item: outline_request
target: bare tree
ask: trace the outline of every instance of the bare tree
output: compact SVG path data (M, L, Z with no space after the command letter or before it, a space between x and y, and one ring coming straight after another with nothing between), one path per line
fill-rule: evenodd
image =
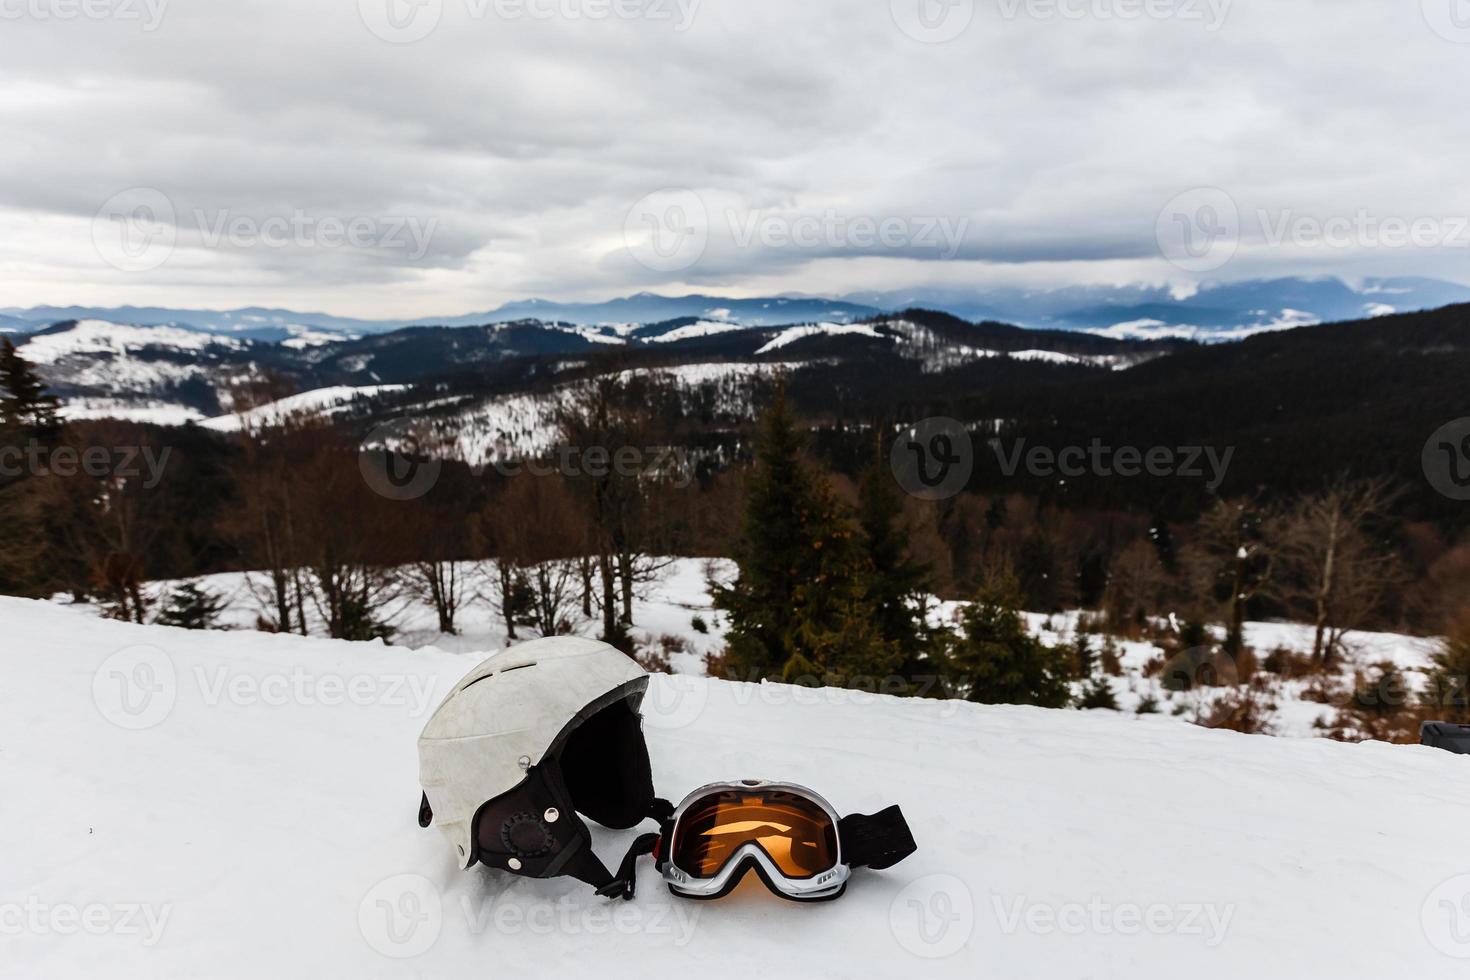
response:
M403 553L411 559L401 568L401 580L407 592L435 609L439 632L452 635L458 633L456 617L467 596L462 563L469 545L458 517L423 500L398 502L397 507L404 512L399 522Z
M646 467L645 451L654 441L652 412L646 407L658 382L650 377L638 378L635 392L631 374L610 372L583 382L559 413L560 441L568 459L576 461L575 472L568 474L585 508L592 531L591 545L600 592L598 599L602 614L603 639L626 646L626 631L631 622L635 584L638 579L637 556L646 553L648 523L646 513L648 482L653 476Z
M1145 540L1139 539L1132 542L1113 560L1108 569L1107 585L1104 594L1104 605L1110 624L1115 628L1131 629L1141 625L1146 616L1159 610L1169 587L1169 577L1161 562L1153 545Z
M148 558L167 520L165 497L146 478L139 474L125 475L119 469L100 477L81 472L69 476L51 475L43 481L47 510L56 517L55 552L63 563L84 569L91 589L103 598L112 617L143 624L152 599L144 588ZM144 428L123 422L108 421L90 425L85 435L73 431L69 437L73 452L81 453L87 446L144 446L154 443Z
M1359 626L1378 609L1392 585L1397 563L1392 553L1373 537L1373 526L1396 497L1384 480L1340 480L1321 493L1302 499L1276 521L1273 543L1278 552L1283 575L1280 595L1285 602L1309 615L1315 627L1313 657L1323 665L1333 663L1340 653L1343 635Z
M513 476L506 487L487 507L480 523L495 549L498 604L507 624L508 637L514 639L518 616L524 615L534 629L546 636L573 632L583 600L582 566L589 540L584 518L560 476Z

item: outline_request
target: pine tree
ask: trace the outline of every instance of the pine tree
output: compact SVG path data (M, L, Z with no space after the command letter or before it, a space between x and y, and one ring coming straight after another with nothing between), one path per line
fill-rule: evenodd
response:
M61 559L49 552L63 530L54 519L51 492L57 482L32 473L0 475L0 592L40 597L48 594L63 584L58 573ZM61 441L62 429L57 413L59 402L47 392L44 384L8 338L0 338L0 450L17 450L27 454L36 444L45 449L52 449Z
M1043 530L1035 529L1022 540L1017 557L1015 569L1023 602L1034 611L1054 611L1058 604L1058 581L1055 552L1052 543Z
M1070 699L1063 658L1028 633L1020 615L1021 593L1015 577L1003 574L987 584L962 614L963 633L951 641L950 659L954 669L970 677L968 699L974 702L996 704L1025 704L1056 708L1065 706Z
M1435 713L1435 719L1456 724L1470 724L1470 666L1470 619L1462 618L1452 629L1439 650L1431 658L1432 663L1424 689L1423 698L1426 707Z
M801 459L803 441L782 389L777 391L774 401L762 417L755 447L756 466L748 487L743 535L733 554L740 573L734 585L713 588L716 606L729 613L729 664L746 679L778 676L791 656L786 643L793 630L797 589L812 572L813 552L810 525L816 503L813 479Z
M807 526L811 550L809 569L795 589L792 627L785 643L788 655L782 670L783 680L806 683L818 677L824 685L868 687L893 676L903 661L898 643L885 635L872 596L872 570L859 531L823 480L814 485Z
M902 504L889 469L883 464L880 444L878 458L864 473L860 486L861 500L859 523L869 569L867 597L872 607L878 634L898 650L902 658L901 672L911 679L933 668L932 662L927 664L933 645L933 635L925 620L925 605L930 590L928 568L910 559L909 533L902 519Z
M0 429L9 429L25 438L39 440L51 445L59 434L61 426L58 415L59 401L54 395L48 393L45 385L28 361L21 356L10 338L0 338Z
M898 667L902 656L876 625L875 609L869 594L871 569L856 525L823 478L802 459L803 440L784 395L780 391L762 419L756 446L756 469L749 484L743 538L734 552L739 574L734 585L714 587L715 604L729 615L728 662L743 679L780 678L795 682L852 685L865 678L887 677Z
M195 582L185 582L174 589L169 596L166 605L156 620L156 624L194 630L219 629L219 619L226 606L225 599L201 588Z

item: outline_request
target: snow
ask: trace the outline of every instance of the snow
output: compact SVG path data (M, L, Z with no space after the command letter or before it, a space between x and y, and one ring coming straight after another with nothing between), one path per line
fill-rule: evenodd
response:
M354 401L408 389L409 385L378 385L374 386L335 386L312 390L283 398L240 413L235 413L210 419L202 423L203 427L222 432L238 432L244 427L256 428L279 423L293 416L304 415L330 415L350 406Z
M358 335L322 330L307 325L291 324L286 327L291 336L280 342L280 346L291 349L300 350L357 339ZM251 319L265 319L256 317Z
M176 426L199 421L206 417L200 411L184 405L157 400L139 401L123 401L118 399L102 398L70 397L61 406L61 414L64 418L73 420L88 419L118 419L132 422L165 426Z
M741 324L728 321L700 321L678 328L648 339L652 343L670 343L747 329Z
M32 363L40 365L53 364L71 355L108 353L124 357L147 347L162 347L185 351L201 351L211 347L239 349L244 346L239 340L198 331L165 326L145 327L114 323L98 320L82 320L69 330L30 336L23 346L23 355Z
M781 348L804 338L821 335L830 336L859 335L878 339L883 336L872 324L822 323L792 327L783 330L757 351L757 355L765 354Z
M513 459L533 458L555 446L559 413L578 389L575 382L557 387L546 393L499 396L476 401L446 417L430 419L434 438L415 442L418 447L441 458L459 459L473 466L490 466ZM722 410L745 417L753 416L755 407L749 386L741 383L751 379L771 376L800 362L770 362L760 363L714 362L679 365L667 368L633 369L619 373L623 378L647 373L668 379L686 394L707 385L721 385ZM422 417L424 406L405 410ZM368 448L378 448L379 442L369 442Z
M1106 328L1090 330L1085 332L1114 339L1131 340L1183 339L1207 343L1221 343L1245 339L1260 334L1317 325L1321 322L1320 318L1308 312L1285 308L1274 314L1264 310L1252 311L1258 322L1234 327L1202 327L1185 324L1172 324L1155 319L1144 319L1121 322Z
M889 871L860 870L840 901L804 907L772 898L753 879L728 898L704 904L670 897L645 858L635 902L610 904L573 879L527 880L480 868L459 872L440 834L418 829L415 739L433 705L482 655L243 632L202 634L89 619L57 605L0 598L7 642L0 649L0 758L4 758L6 819L0 821L0 920L7 976L132 978L546 976L659 977L686 976L1233 978L1241 976L1462 978L1468 884L1454 820L1470 803L1465 759L1425 748L1247 737L1151 718L895 699L865 694L656 675L644 710L657 787L673 799L711 779L786 778L816 787L844 814L902 804L920 851ZM635 832L597 832L599 854L615 863Z

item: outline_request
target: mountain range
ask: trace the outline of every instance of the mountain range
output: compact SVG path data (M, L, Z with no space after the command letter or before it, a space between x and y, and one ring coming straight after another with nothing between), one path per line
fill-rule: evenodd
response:
M1030 328L1105 332L1116 336L1233 339L1263 330L1429 309L1470 301L1470 287L1428 278L1369 279L1353 284L1334 278L1284 278L1226 283L1207 283L1187 292L1154 285L1078 286L1050 289L955 287L857 293L834 299L798 296L735 299L708 295L664 296L646 292L597 303L567 303L536 299L514 302L486 312L407 319L367 319L257 307L223 311L153 307L40 306L0 308L0 332L27 333L62 321L95 320L146 326L179 326L251 340L278 341L327 335L368 336L415 326L465 327L529 320L586 327L662 323L688 317L758 327L810 322L850 323L909 308L939 310L969 321L998 321Z

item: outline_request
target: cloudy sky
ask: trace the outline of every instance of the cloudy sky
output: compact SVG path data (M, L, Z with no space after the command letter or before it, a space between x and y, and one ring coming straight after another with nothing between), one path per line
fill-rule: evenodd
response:
M1470 83L1470 3L1465 0L223 0L0 0L0 306L83 303L228 307L259 304L379 317L464 313L531 296L591 300L639 291L827 294L959 284L1174 283L1290 274L1431 275L1470 283L1470 202L1463 100Z

